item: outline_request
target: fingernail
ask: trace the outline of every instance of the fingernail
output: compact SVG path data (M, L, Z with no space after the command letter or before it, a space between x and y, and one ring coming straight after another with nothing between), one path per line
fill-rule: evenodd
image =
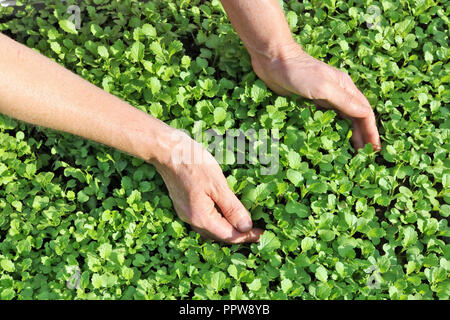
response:
M373 145L375 151L380 151L381 149L381 142L379 141L375 143L374 146Z
M241 232L246 232L252 229L252 224L251 220L247 219L242 219L237 225L238 230Z

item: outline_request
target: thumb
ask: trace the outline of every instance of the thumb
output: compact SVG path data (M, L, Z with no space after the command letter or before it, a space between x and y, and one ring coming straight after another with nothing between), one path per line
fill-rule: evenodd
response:
M216 192L212 195L212 199L220 209L222 214L228 221L228 222L240 232L247 232L252 229L252 221L250 216L247 210L244 206L236 196L230 189L227 184L220 192Z

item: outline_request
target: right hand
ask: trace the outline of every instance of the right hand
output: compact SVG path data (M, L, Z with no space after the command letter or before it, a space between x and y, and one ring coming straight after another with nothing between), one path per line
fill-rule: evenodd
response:
M256 242L264 230L253 228L251 217L245 208L228 186L227 181L216 159L198 143L182 132L174 129L172 133L167 154L164 156L164 160L153 163L165 182L175 209L181 220L191 225L194 231L198 232L202 237L229 243ZM194 153L197 158L192 157Z
M365 144L371 143L375 151L382 149L374 113L368 100L355 85L348 74L310 56L296 43L291 43L279 47L278 54L274 56L268 56L255 52L250 52L255 73L265 82L267 86L280 95L298 94L312 100L321 107L336 109L340 115L351 120L353 124L352 141L355 149L363 148Z

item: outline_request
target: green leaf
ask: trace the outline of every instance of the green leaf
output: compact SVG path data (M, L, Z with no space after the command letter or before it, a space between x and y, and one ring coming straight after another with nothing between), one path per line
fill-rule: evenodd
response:
M141 254L136 254L134 259L133 261L133 265L137 267L140 267L145 265L146 261L145 257Z
M251 96L252 100L256 103L259 103L263 101L268 94L266 85L260 80L257 80L251 89Z
M132 268L124 267L123 266L121 273L122 271L122 275L127 281L128 279L128 281L132 279L134 275L134 272Z
M217 124L221 123L226 117L226 113L225 109L221 108L222 107L218 107L214 109L214 122Z
M102 284L102 279L100 275L96 273L92 275L91 282L94 288L97 288L95 289L101 288Z
M11 300L15 297L16 293L15 293L14 289L10 288L6 288L2 290L0 296L0 300Z
M326 183L322 182L314 182L316 183L312 183L308 188L308 191L312 193L317 193L321 194L322 193L326 193L328 189L328 185Z
M130 50L130 55L131 59L135 62L137 62L141 61L144 57L145 46L140 42L134 42Z
M150 50L153 54L162 59L164 59L165 55L160 43L156 41L153 41L150 45Z
M66 32L72 34L78 34L78 32L76 29L75 25L72 21L64 19L59 21L59 26Z
M15 267L13 262L11 260L7 259L2 259L0 263L0 265L3 270L7 272L13 272L15 271Z
M289 166L294 169L299 169L301 164L301 155L296 152L292 150L290 150L288 154L288 156Z
M103 34L103 30L99 25L95 24L91 24L90 29L91 33L96 37L98 38L102 36Z
M209 285L217 292L223 289L224 286L226 281L226 276L223 272L219 271L212 274L210 280Z
M281 288L283 292L287 294L293 286L292 281L289 279L283 279L281 282Z
M338 261L335 266L336 270L341 277L344 277L345 275L345 267L343 263L339 261Z
M328 280L328 276L327 271L323 266L318 266L320 267L317 267L315 272L315 276L318 280L322 282L326 282Z
M50 45L51 49L57 54L60 54L61 53L61 49L62 49L59 43L57 42L51 42Z
M141 192L137 190L133 190L130 195L131 196L127 197L127 202L131 207L133 204L140 203L142 199L142 197Z
M443 174L442 179L442 184L444 189L449 189L450 187L450 174Z
M308 208L303 204L295 201L289 200L286 205L286 212L290 213L291 214L296 214L298 217L303 218L308 216L309 214Z
M417 240L417 232L411 227L407 227L403 229L403 236L402 245L405 247L407 247L414 244Z
M304 180L302 173L296 170L288 169L286 175L288 179L292 182L294 186L299 187L300 185ZM292 160L295 161L297 160Z
M306 237L302 239L301 243L301 247L302 251L307 251L311 249L313 247L315 242L314 239L313 239L309 237Z
M161 104L159 103L152 103L150 107L150 111L153 116L157 118L160 118L163 114L163 108Z
M150 88L153 95L155 95L159 93L161 89L161 84L158 78L154 77L151 77L148 81L148 85Z
M265 254L273 252L278 249L280 248L281 244L277 237L273 233L269 231L265 231L260 237L257 247L260 252Z
M156 37L157 35L156 29L151 25L149 24L144 24L142 27L142 33L146 36L152 38Z
M89 197L90 196L86 195L86 193L82 190L77 193L77 198L78 202L82 203L86 203L89 199Z
M261 287L262 286L261 281L259 278L255 278L251 283L247 284L247 288L248 287L250 291L258 291Z
M371 238L380 238L385 235L385 231L381 228L372 228L367 234L368 237Z
M230 299L233 300L241 300L243 297L243 292L241 287L239 286L235 286L231 289L230 294Z
M108 243L104 243L99 246L98 250L101 258L106 260L107 259L108 259L112 252L112 245Z
M321 239L327 242L334 240L335 236L335 233L331 230L322 229L318 231L319 235Z
M178 238L182 237L184 233L184 229L183 225L179 222L177 221L173 221L171 224L171 226L174 232L175 237Z
M97 49L100 56L105 59L109 58L109 54L108 49L104 46L99 46Z

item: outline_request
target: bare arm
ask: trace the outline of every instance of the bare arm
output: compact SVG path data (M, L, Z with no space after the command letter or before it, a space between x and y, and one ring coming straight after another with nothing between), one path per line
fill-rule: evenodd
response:
M169 126L97 87L42 55L5 36L0 34L0 112L20 120L30 123L74 134L115 148L148 161L157 159L160 152L154 152L164 147L163 138L164 134L168 134L170 130Z
M227 14L230 21L246 47L250 54L259 54L271 58L283 54L287 46L292 46L294 42L288 25L283 12L277 0L257 0L253 1L239 0L222 0L222 4Z
M164 123L91 84L80 77L40 54L0 34L0 112L26 122L70 133L110 146L154 164L166 184L175 209L180 218L189 224L203 236L230 243L253 242L258 240L262 230L252 228L252 221L246 209L229 188L219 165L213 156L192 139ZM192 163L189 157L192 150L203 160L199 163ZM171 152L181 146L184 152ZM220 208L221 213L217 212L216 205Z

